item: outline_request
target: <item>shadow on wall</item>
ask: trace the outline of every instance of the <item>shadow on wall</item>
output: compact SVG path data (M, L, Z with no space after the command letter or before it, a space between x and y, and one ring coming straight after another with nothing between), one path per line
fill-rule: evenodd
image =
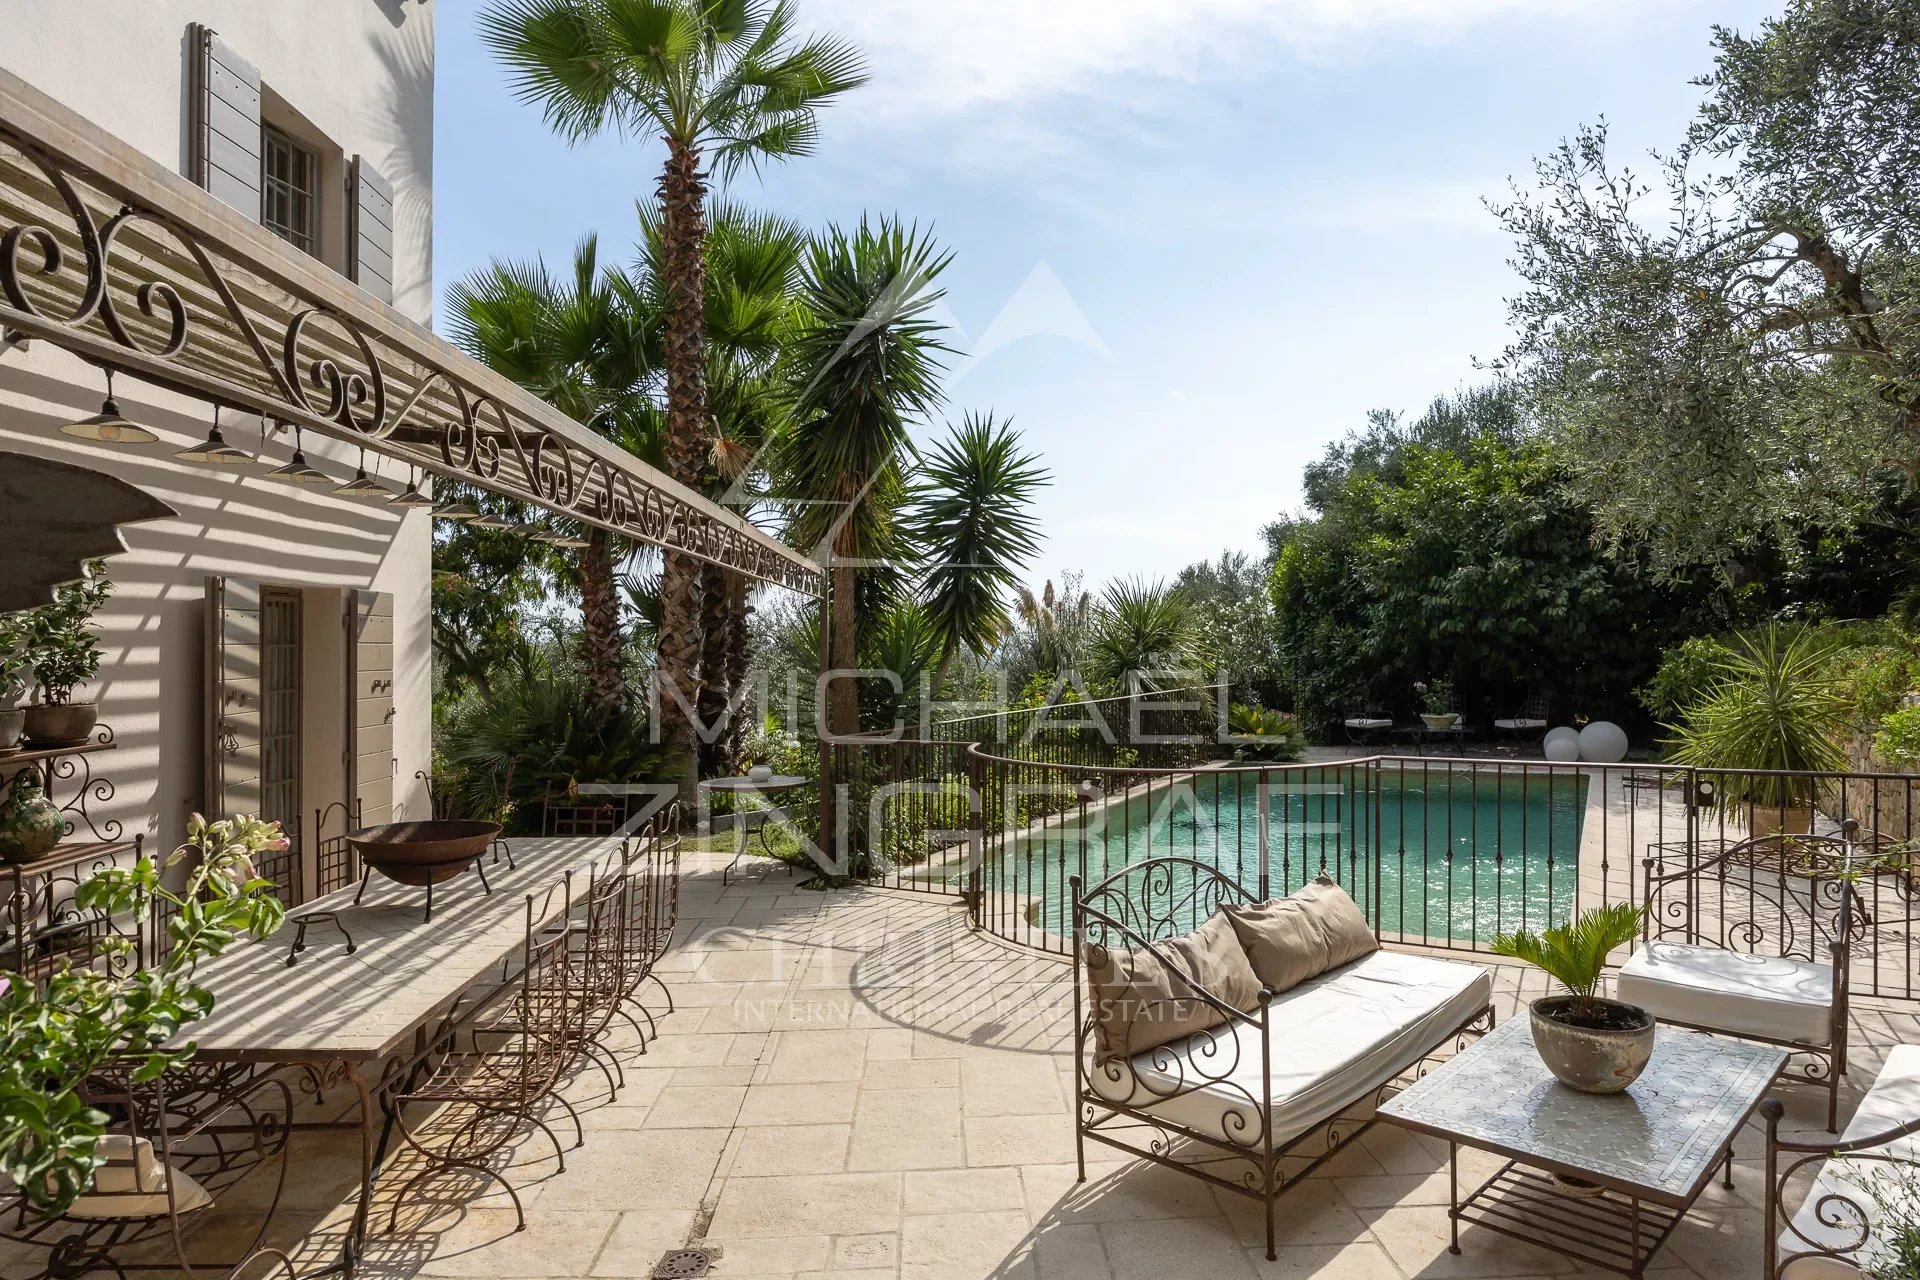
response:
M368 588L388 556L401 522L399 513L266 479L263 468L219 470L178 462L171 454L206 434L209 414L157 408L123 384L115 390L129 415L162 435L159 443L130 447L95 446L58 435L59 423L99 408L92 379L68 380L0 363L0 447L86 466L117 476L175 508L179 517L124 527L128 551L107 562L115 593L95 620L105 654L93 694L119 746L94 764L112 787L93 794L89 811L102 839L145 833L164 851L180 840L186 814L201 802L203 767L203 623L207 577L229 575L295 587ZM228 439L251 451L257 444L258 419L228 420ZM292 441L267 437L268 465L286 460Z
M421 278L395 281L394 308L406 316L419 316L431 328L434 302L432 282L432 204L434 77L432 8L409 0L382 0L381 5L400 30L398 39L372 42L373 54L385 68L392 95L386 99L387 117L370 123L370 134L387 148L382 170L395 193L394 245L421 245ZM396 274L405 259L396 253Z

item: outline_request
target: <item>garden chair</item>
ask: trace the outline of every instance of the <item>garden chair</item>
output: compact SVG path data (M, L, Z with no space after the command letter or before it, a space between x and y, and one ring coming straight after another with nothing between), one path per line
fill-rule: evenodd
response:
M1659 847L1645 861L1645 919L1642 943L1620 971L1615 994L1666 1023L1778 1045L1809 1062L1798 1074L1784 1077L1822 1085L1828 1090L1828 1130L1837 1125L1839 1084L1847 1065L1849 945L1862 928L1851 876L1856 825L1849 820L1840 836L1792 836L1793 856L1782 856L1780 836L1753 837L1706 856Z
M1914 1231L1920 1193L1920 1045L1893 1046L1880 1073L1838 1143L1783 1138L1779 1132L1785 1109L1778 1099L1768 1098L1760 1108L1767 1124L1764 1280L1840 1280L1844 1277L1907 1274L1895 1271L1893 1234ZM1789 1215L1784 1204L1790 1182L1809 1168L1815 1176L1797 1211Z
M1517 743L1537 741L1543 738L1549 726L1550 696L1542 694L1535 694L1530 696L1518 707L1493 720L1493 726L1497 737L1508 737Z
M1392 730L1394 725L1392 713L1382 708L1348 708L1343 713L1342 724L1349 743L1356 746L1375 745L1383 741Z
M526 1227L519 1192L491 1162L528 1127L539 1129L551 1142L564 1172L565 1150L541 1113L550 1102L557 1102L574 1121L577 1148L585 1142L578 1116L558 1086L577 1059L585 1011L571 956L576 943L572 928L541 933L536 923L534 899L528 895L521 965L493 998L443 1022L425 1052L417 1057L407 1084L385 1102L388 1116L404 1144L426 1161L426 1166L409 1176L394 1199L388 1230L397 1228L399 1211L414 1187L432 1176L464 1170L498 1182L510 1194L520 1230Z

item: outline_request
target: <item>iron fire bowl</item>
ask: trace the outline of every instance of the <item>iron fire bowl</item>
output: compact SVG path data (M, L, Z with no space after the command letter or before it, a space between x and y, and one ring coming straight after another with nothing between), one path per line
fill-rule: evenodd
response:
M408 886L426 886L445 882L465 872L498 838L503 828L498 823L462 820L438 820L386 824L349 833L345 838L366 865L391 880Z

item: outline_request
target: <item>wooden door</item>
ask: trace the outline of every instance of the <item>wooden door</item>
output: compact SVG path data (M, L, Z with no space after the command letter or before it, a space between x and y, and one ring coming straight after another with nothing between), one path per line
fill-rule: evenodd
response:
M394 771L393 742L393 596L383 593L356 591L349 593L347 617L349 674L348 689L349 703L348 790L363 825L379 825L393 821Z

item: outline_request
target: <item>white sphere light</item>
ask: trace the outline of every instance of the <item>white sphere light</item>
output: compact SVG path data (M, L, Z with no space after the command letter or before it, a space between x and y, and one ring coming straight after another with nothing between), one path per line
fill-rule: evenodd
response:
M1594 721L1585 726L1578 735L1579 756L1587 762L1605 764L1617 763L1624 759L1629 745L1627 735L1617 724L1605 721Z
M1550 761L1564 763L1577 762L1581 756L1580 734L1575 730L1564 726L1553 729L1546 734L1542 743L1543 755Z

